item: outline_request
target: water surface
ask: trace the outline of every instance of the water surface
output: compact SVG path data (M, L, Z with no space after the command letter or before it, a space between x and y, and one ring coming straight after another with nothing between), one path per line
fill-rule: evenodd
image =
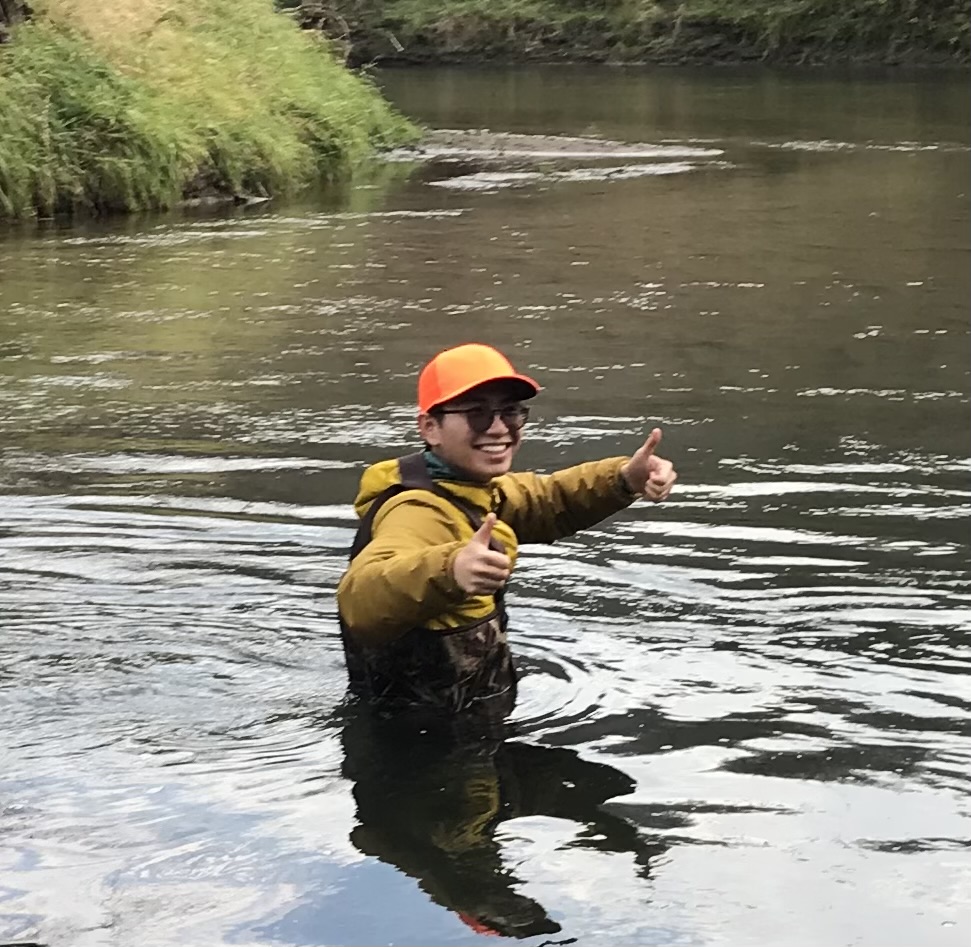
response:
M396 161L341 193L265 208L21 228L0 235L0 714L0 940L34 939L53 946L496 944L487 927L531 944L960 944L971 932L971 572L970 568L968 94L963 76L865 77L561 69L393 72L380 80L402 109L436 127L602 137L672 149L668 154L511 165L467 187L476 165ZM543 385L520 465L541 470L634 450L656 424L682 479L669 503L636 506L610 523L555 546L526 548L509 595L522 682L513 736L503 744L456 745L380 732L346 703L333 593L355 525L350 504L363 465L413 449L415 372L437 348L474 338L498 344Z

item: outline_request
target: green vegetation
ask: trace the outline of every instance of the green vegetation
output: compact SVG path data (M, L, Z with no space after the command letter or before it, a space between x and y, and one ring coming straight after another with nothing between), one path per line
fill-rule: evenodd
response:
M455 61L496 58L510 59L675 62L728 62L753 61L798 62L967 63L971 46L971 21L966 0L301 0L280 0L283 6L299 7L304 25L317 26L345 43L353 60Z
M347 71L333 56L325 39L298 30L291 19L274 11L272 0L135 0L33 0L33 19L10 27L10 42L0 47L0 218L82 211L142 210L168 207L188 196L272 195L344 175L373 151L412 137L413 127L393 112L368 81Z

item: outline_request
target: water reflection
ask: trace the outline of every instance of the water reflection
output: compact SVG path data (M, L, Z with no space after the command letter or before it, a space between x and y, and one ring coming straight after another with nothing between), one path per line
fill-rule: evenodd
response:
M572 847L633 854L639 877L647 879L652 861L667 847L662 842L645 840L633 823L603 807L609 800L634 793L635 781L614 767L581 758L572 748L539 746L514 739L514 734L498 728L485 735L435 720L381 719L362 708L352 712L343 730L344 776L352 781L358 823L349 837L358 851L392 865L416 880L429 897L458 916L473 932L519 938L559 932L562 928L539 903L519 892L523 882L505 864L497 831L505 822L533 816L574 822L581 830Z

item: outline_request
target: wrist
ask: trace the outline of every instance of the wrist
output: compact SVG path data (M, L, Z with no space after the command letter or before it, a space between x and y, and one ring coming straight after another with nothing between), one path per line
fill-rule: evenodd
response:
M640 498L641 492L635 489L631 484L628 476L629 468L629 463L625 463L618 471L617 482L619 491L626 497L632 500Z
M449 551L442 565L443 590L449 599L458 600L464 598L466 594L456 574L456 561L463 547L462 542L454 543L454 548Z

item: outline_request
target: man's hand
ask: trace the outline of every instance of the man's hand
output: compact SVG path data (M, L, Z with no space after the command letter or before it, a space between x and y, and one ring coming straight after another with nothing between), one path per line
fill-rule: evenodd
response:
M495 513L489 513L467 545L460 550L453 561L452 570L455 581L468 595L481 595L492 594L505 584L510 574L510 561L508 556L490 548L491 534L497 519Z
M621 474L632 492L654 502L660 502L668 496L677 478L672 462L655 455L654 451L660 443L662 435L660 428L654 428L642 446L621 469Z

